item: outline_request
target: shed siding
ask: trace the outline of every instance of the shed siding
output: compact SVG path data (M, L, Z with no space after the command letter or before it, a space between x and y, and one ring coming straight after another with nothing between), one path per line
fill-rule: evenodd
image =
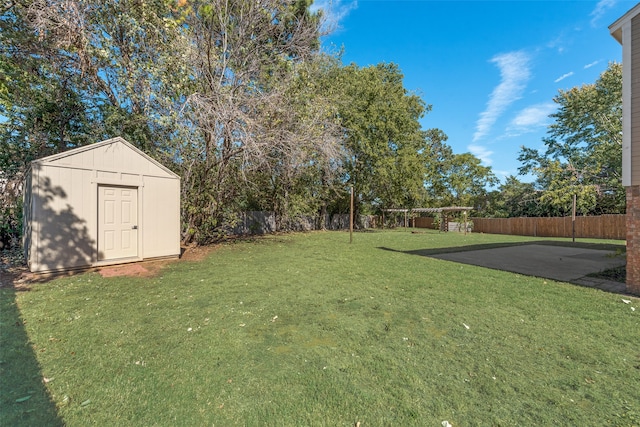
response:
M89 198L91 171L63 168L41 165L33 168L32 182L33 188L31 226L32 230L31 271L55 270L90 265L94 257L95 228L90 221L92 211Z
M180 224L180 203L179 199L180 189L180 180L155 177L146 177L144 184L144 195L142 203L144 215L143 247L145 258L180 254L180 241L179 228L171 224Z
M640 185L640 14L631 20L631 67L630 85L631 89L631 185Z
M97 170L96 173L97 178L101 178L113 180L118 180L119 176L118 172L112 172L101 170Z

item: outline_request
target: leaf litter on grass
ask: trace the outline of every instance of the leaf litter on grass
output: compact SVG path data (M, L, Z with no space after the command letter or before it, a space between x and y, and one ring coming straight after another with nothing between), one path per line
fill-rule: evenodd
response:
M164 280L152 283L147 279L97 278L98 286L85 280L69 288L64 281L56 282L66 289L63 299L45 285L29 296L20 296L21 307L32 343L43 346L52 335L83 349L73 361L65 361L49 351L37 355L44 372L65 372L65 387L57 381L47 385L57 397L73 386L76 395L92 397L91 411L75 411L59 402L61 415L69 425L85 425L89 422L107 424L116 407L123 423L145 425L176 417L191 425L215 424L228 425L260 420L263 425L334 424L346 413L363 413L385 425L433 425L455 416L455 424L547 424L563 415L569 424L589 425L589 420L614 421L612 396L640 397L635 386L640 378L633 370L625 377L618 376L632 365L620 359L634 349L631 339L635 320L610 311L613 296L550 281L542 290L537 279L473 267L458 270L429 259L375 249L383 244L407 251L423 248L425 244L394 232L358 236L357 248L344 246L338 233L278 237L288 244L270 245L268 238L251 250L250 264L236 262L244 253L245 243L218 250L209 262L175 264L164 272ZM153 358L153 366L145 370L127 371L120 368L140 354ZM72 323L39 321L42 312L54 317L75 312L80 318ZM456 235L424 234L443 247L455 245ZM225 405L220 414L199 410L204 398ZM185 328L197 329L192 319L210 318L209 326L185 338ZM310 250L325 259L321 265L299 259ZM97 317L85 300L100 301L104 315ZM151 291L155 296L153 310L161 315L149 317L146 304ZM192 276L220 278L217 284L192 280ZM117 337L119 346L106 353L103 345ZM630 403L624 415L637 412L637 403ZM223 309L237 306L243 300L242 311ZM255 318L247 318L246 312L263 313ZM223 390L218 385L233 377ZM186 287L192 298L183 298Z

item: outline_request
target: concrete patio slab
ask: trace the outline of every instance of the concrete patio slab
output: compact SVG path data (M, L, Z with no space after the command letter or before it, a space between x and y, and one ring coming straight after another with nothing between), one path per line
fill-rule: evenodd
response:
M601 288L606 287L611 287L624 292L625 284L598 279L584 278L589 274L624 265L626 261L624 256L617 256L611 251L547 245L529 244L525 245L429 255L434 258L502 270L517 273Z

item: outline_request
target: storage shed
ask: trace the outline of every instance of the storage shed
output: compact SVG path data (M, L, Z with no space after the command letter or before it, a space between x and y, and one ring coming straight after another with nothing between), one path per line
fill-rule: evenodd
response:
M180 177L123 139L118 137L33 161L25 183L23 245L28 266L32 272L47 272L139 261L153 258L176 257L180 256Z

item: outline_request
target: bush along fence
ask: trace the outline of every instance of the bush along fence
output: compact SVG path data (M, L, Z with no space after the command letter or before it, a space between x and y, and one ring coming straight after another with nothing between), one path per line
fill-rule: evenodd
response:
M349 230L349 214L334 214L327 218L323 228L319 216L297 216L289 219L286 223L277 228L276 216L276 212L262 211L250 211L239 214L237 223L232 232L236 235L266 234L278 231L310 231L323 229L332 230ZM364 228L375 228L379 221L378 217L370 215L361 215L359 219L359 224Z
M520 217L518 218L471 218L473 225L473 232L545 237L563 237L572 238L572 217ZM575 224L575 238L593 238L626 240L625 214L597 216L577 216Z

